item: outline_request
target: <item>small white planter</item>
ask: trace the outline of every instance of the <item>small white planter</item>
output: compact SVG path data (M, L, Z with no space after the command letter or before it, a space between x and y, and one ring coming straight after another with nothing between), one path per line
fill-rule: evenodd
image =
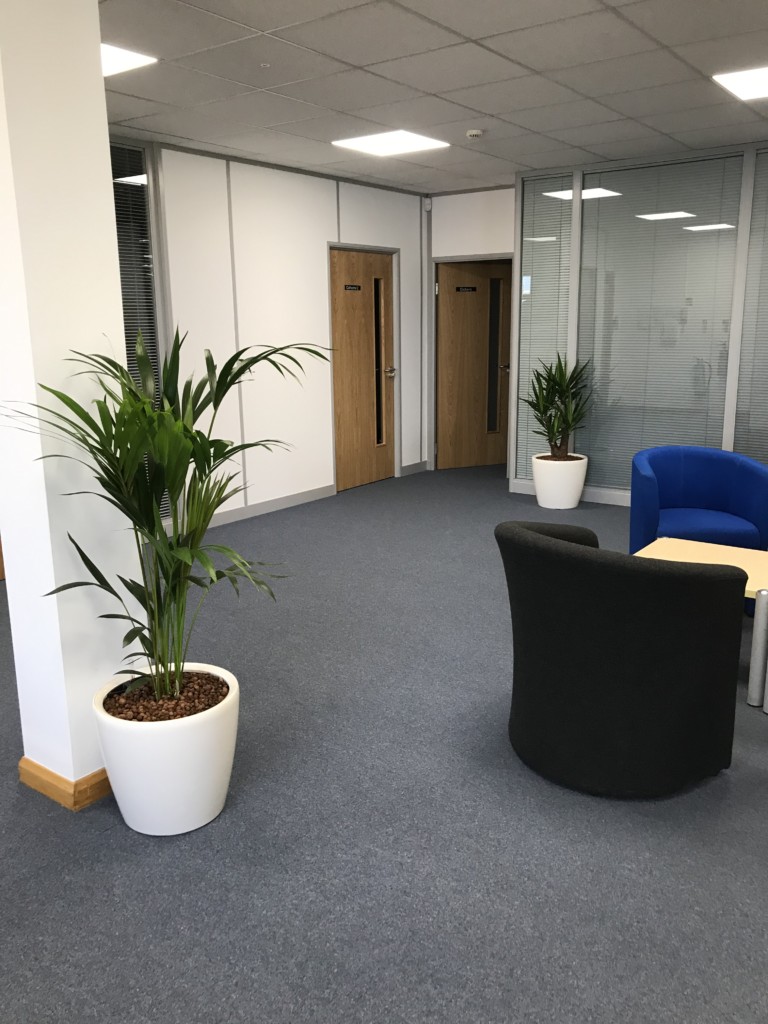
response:
M553 460L547 457L548 452L532 456L532 467L535 490L539 506L554 509L566 509L578 506L584 486L588 462L588 457L581 455L573 455L571 460Z
M124 679L114 678L95 695L93 702L99 740L112 790L126 824L137 832L150 835L173 835L195 830L216 818L224 807L233 763L239 711L239 688L235 676L220 667L199 663L187 663L185 669L218 675L230 688L221 704L186 718L157 722L138 722L119 719L107 714L103 707L104 698Z

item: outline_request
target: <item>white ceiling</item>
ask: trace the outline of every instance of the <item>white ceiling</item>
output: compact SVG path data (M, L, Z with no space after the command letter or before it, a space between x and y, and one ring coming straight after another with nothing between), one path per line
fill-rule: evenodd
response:
M710 74L768 64L768 2L762 0L322 0L100 0L102 41L161 58L160 63L105 79L109 117L114 135L162 141L426 194L512 185L519 170L691 153L696 150L768 140L768 101L739 102L709 79ZM357 155L330 145L330 141L392 129L411 129L451 143L451 148L395 158ZM465 132L482 128L483 138L470 143Z

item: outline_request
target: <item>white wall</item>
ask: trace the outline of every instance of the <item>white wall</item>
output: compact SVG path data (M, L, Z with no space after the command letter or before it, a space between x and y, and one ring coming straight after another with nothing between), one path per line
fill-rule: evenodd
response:
M0 296L4 340L0 403L53 401L36 386L40 382L63 390L87 405L98 391L66 361L72 349L107 353L122 361L125 353L105 101L99 55L99 27L97 2L72 4L63 18L58 0L4 0L0 7ZM122 665L121 627L95 618L100 612L119 610L90 586L45 598L49 589L88 576L66 536L69 530L106 575L135 575L135 555L123 522L107 503L89 495L64 496L63 492L94 489L92 477L77 464L57 458L35 463L34 458L63 449L48 438L3 427L1 457L6 485L0 491L0 515L25 757L72 781L102 767L91 707L92 694Z
M514 249L514 188L436 197L432 200L432 255L434 259L499 255L510 255Z
M219 364L237 347L305 343L330 349L329 244L396 249L399 254L399 316L400 460L407 467L424 461L422 287L424 252L420 197L217 158L166 150L162 151L163 215L172 320L189 333L188 348L200 373L203 348L210 348ZM306 372L300 385L263 366L240 389L239 401L223 411L218 432L239 439L277 439L290 443L289 451L255 449L244 456L246 492L240 499L241 508L272 506L333 492L335 485L332 378L330 364L302 357Z
M161 153L161 169L171 325L187 336L182 352L182 380L193 373L196 379L205 374L204 349L210 349L219 367L237 348L234 307L227 171L227 163L222 160L167 150ZM238 441L241 436L240 395L232 392L217 414L215 435ZM244 495L239 494L230 499L224 507L230 509L244 506ZM241 469L243 464L239 459L236 469Z
M342 183L339 187L340 213L340 242L354 246L379 246L399 250L399 277L395 290L395 307L397 312L399 292L399 352L395 352L400 398L400 463L406 467L422 461L422 333L421 310L422 280L421 253L421 198L416 196Z
M239 163L231 163L232 220L239 338L241 345L285 345L297 342L330 348L328 245L337 233L336 186L334 181ZM330 365L303 355L304 374L301 385L289 378L284 380L268 366L258 367L254 379L241 386L246 440L274 438L291 443L290 451L254 449L246 454L247 501L248 505L334 485L333 432Z

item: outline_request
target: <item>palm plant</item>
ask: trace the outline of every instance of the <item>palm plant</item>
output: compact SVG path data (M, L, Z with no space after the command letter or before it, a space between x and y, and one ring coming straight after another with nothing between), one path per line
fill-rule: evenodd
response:
M36 418L46 429L78 449L78 455L61 455L85 463L102 489L94 492L118 509L129 521L136 543L138 578L118 576L114 586L75 540L69 536L90 578L58 587L51 594L82 586L95 586L118 601L123 610L101 616L129 623L122 643L125 648L138 645L124 660L147 659L148 671L125 670L140 686L149 678L156 698L179 695L190 635L205 596L214 584L227 580L237 593L242 580L273 597L266 563L250 561L227 546L204 541L215 511L243 488L234 482L238 474L226 464L246 449L284 446L275 439L236 443L213 436L218 411L227 395L261 363L295 379L302 366L298 355L327 359L319 349L305 345L267 347L255 354L240 349L218 369L209 350L205 353L207 374L195 383L192 376L180 387L180 356L184 339L177 332L160 371L158 388L146 347L140 333L135 344L136 380L123 365L105 355L74 353L72 361L97 382L102 392L91 413L63 391L42 386L56 401L55 405L37 406ZM193 586L200 593L188 619L188 599ZM171 508L169 520L162 518L166 500ZM141 608L134 613L129 606L130 598ZM199 423L208 416L205 430Z
M562 461L567 459L570 435L584 420L590 408L591 394L591 384L588 377L589 360L582 363L577 362L569 372L566 361L558 354L555 363L542 363L542 369L533 369L529 396L524 400L531 409L539 429L533 429L535 434L545 437L549 445L552 459Z

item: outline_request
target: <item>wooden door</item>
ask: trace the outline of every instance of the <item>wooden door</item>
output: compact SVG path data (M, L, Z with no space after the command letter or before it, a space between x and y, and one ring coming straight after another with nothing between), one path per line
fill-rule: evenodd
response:
M336 488L342 490L394 476L394 395L392 254L361 251L331 250L331 299L336 470Z
M438 264L436 384L437 398L437 444L436 463L439 469L505 463L507 458L510 346L511 286L511 260L495 262Z

